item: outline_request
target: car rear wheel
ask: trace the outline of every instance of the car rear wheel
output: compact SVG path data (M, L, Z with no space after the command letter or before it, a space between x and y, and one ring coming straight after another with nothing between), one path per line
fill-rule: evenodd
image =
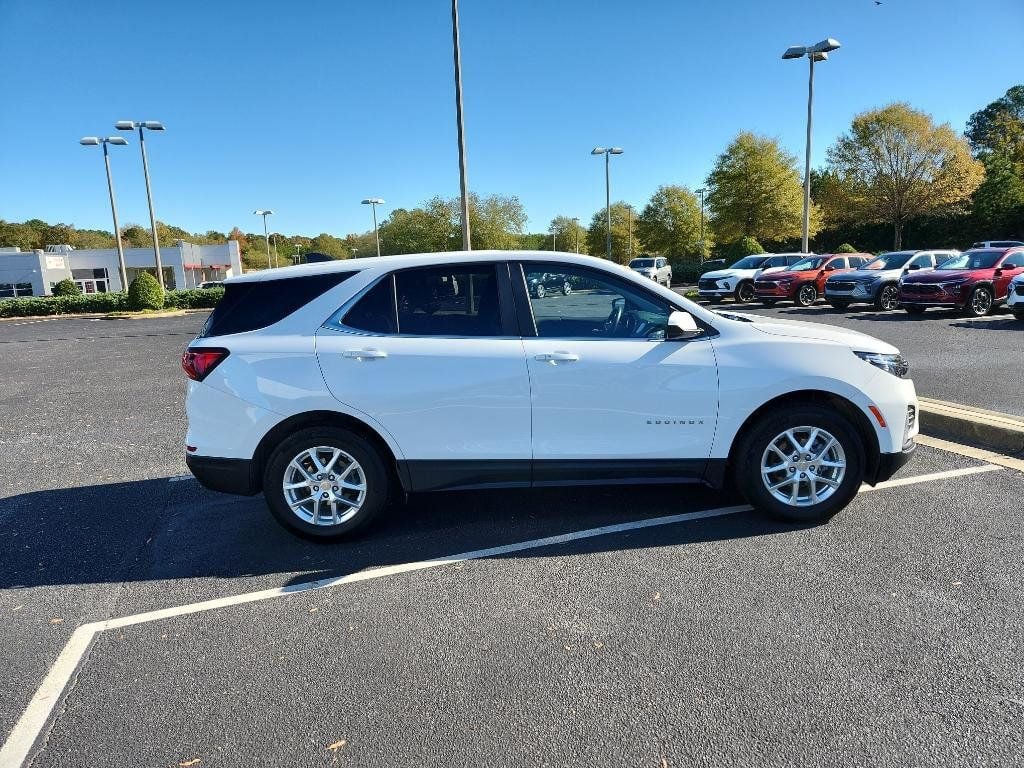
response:
M267 462L263 480L264 495L271 513L288 530L305 537L321 540L336 539L350 534L369 523L387 503L389 492L388 472L377 450L361 436L340 428L316 427L301 430L283 441L274 451Z
M991 290L985 286L978 286L973 290L967 303L964 308L964 312L969 316L976 317L983 317L989 314L992 308L993 303L993 299Z
M562 286L562 292L564 296L570 295L572 291L572 287L568 281L565 281Z
M752 506L773 516L792 522L810 522L828 519L845 506L856 494L864 478L865 454L863 443L856 429L841 415L819 406L799 406L766 415L745 434L734 457L736 482Z
M875 304L876 308L883 311L892 311L898 308L898 286L894 284L882 285L876 297Z
M925 311L926 307L915 305L906 305L904 308L907 313L911 315L916 316L922 315Z
M737 303L746 304L752 302L756 296L753 283L749 281L743 281L735 289L734 297Z
M535 289L535 298L541 299L545 297L546 291L543 285L538 284Z
M810 283L800 286L796 295L796 303L803 307L808 307L812 305L817 301L818 295L815 285Z

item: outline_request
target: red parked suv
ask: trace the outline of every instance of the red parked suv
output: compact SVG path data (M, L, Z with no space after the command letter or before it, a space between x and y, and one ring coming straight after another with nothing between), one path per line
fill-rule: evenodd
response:
M810 255L782 271L767 273L754 282L756 297L763 303L770 306L781 300L793 300L796 304L806 307L815 303L819 297L823 295L825 280L829 275L860 268L874 257L869 254L854 253L856 254L834 254Z
M899 302L909 314L921 314L929 307L945 307L958 309L970 316L981 317L987 315L993 307L1006 302L1009 282L1016 276L1024 272L1024 247L1008 248L982 248L969 250L940 264L935 270L909 274L899 281Z

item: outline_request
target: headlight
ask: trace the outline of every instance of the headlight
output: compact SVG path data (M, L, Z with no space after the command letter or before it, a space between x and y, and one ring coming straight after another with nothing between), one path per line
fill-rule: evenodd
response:
M909 370L909 363L899 354L887 354L858 351L854 350L854 354L866 362L891 374L898 377L905 377Z

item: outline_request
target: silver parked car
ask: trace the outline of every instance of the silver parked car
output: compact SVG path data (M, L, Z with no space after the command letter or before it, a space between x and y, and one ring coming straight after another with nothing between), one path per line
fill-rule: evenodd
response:
M833 275L826 280L824 290L825 298L834 308L843 309L852 304L873 304L878 310L891 311L898 308L898 287L900 278L911 271L934 269L937 265L959 254L954 250L909 250L884 253L858 269Z
M644 276L649 278L660 284L671 287L672 277L672 269L665 257L645 257L633 259L629 264L629 268Z

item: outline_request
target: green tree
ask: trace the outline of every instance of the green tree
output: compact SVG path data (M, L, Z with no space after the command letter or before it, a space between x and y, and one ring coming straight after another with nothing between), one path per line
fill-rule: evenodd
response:
M705 255L709 239L705 232L705 244L701 247L701 212L697 197L686 187L674 185L665 185L659 187L638 217L636 223L636 234L648 250L670 258L673 262L689 259L698 261Z
M926 216L955 213L966 208L972 194L981 182L984 172L981 163L973 159L967 142L953 131L948 124L935 125L930 116L900 103L865 112L854 118L850 132L838 138L827 154L834 181L828 185L830 194L828 205L837 220L856 219L889 223L893 230L893 248L899 250L902 246L903 229L908 220Z
M768 241L780 241L800 236L802 231L803 191L796 158L783 150L777 140L744 132L738 135L717 159L707 181L709 192L708 203L715 235L718 240L726 242L749 236ZM818 229L818 212L812 207L811 234Z
M563 252L577 252L577 245L580 253L584 253L587 246L587 231L572 217L561 215L552 219L548 229L548 234L541 236L541 242L534 247L539 250L557 250Z
M1006 94L972 115L968 120L966 135L971 144L976 156L981 157L987 154L994 153L1008 156L1013 162L1024 163L1024 85L1016 85L1007 90Z
M635 229L637 217L631 213L630 206L621 200L611 205L612 260L621 264L627 264L630 258L630 252L635 256L643 251L642 243L629 228L631 220ZM593 215L590 226L587 231L587 250L592 255L607 259L606 226L606 212L604 207Z
M1014 162L1004 152L992 152L983 157L982 162L985 168L985 177L973 196L973 213L980 232L991 238L1024 238L1024 166Z
M833 253L857 253L859 252L852 244L844 242L835 249Z
M764 253L765 249L758 240L752 237L747 236L738 239L730 244L724 249L723 254L727 264L731 264L746 256Z

